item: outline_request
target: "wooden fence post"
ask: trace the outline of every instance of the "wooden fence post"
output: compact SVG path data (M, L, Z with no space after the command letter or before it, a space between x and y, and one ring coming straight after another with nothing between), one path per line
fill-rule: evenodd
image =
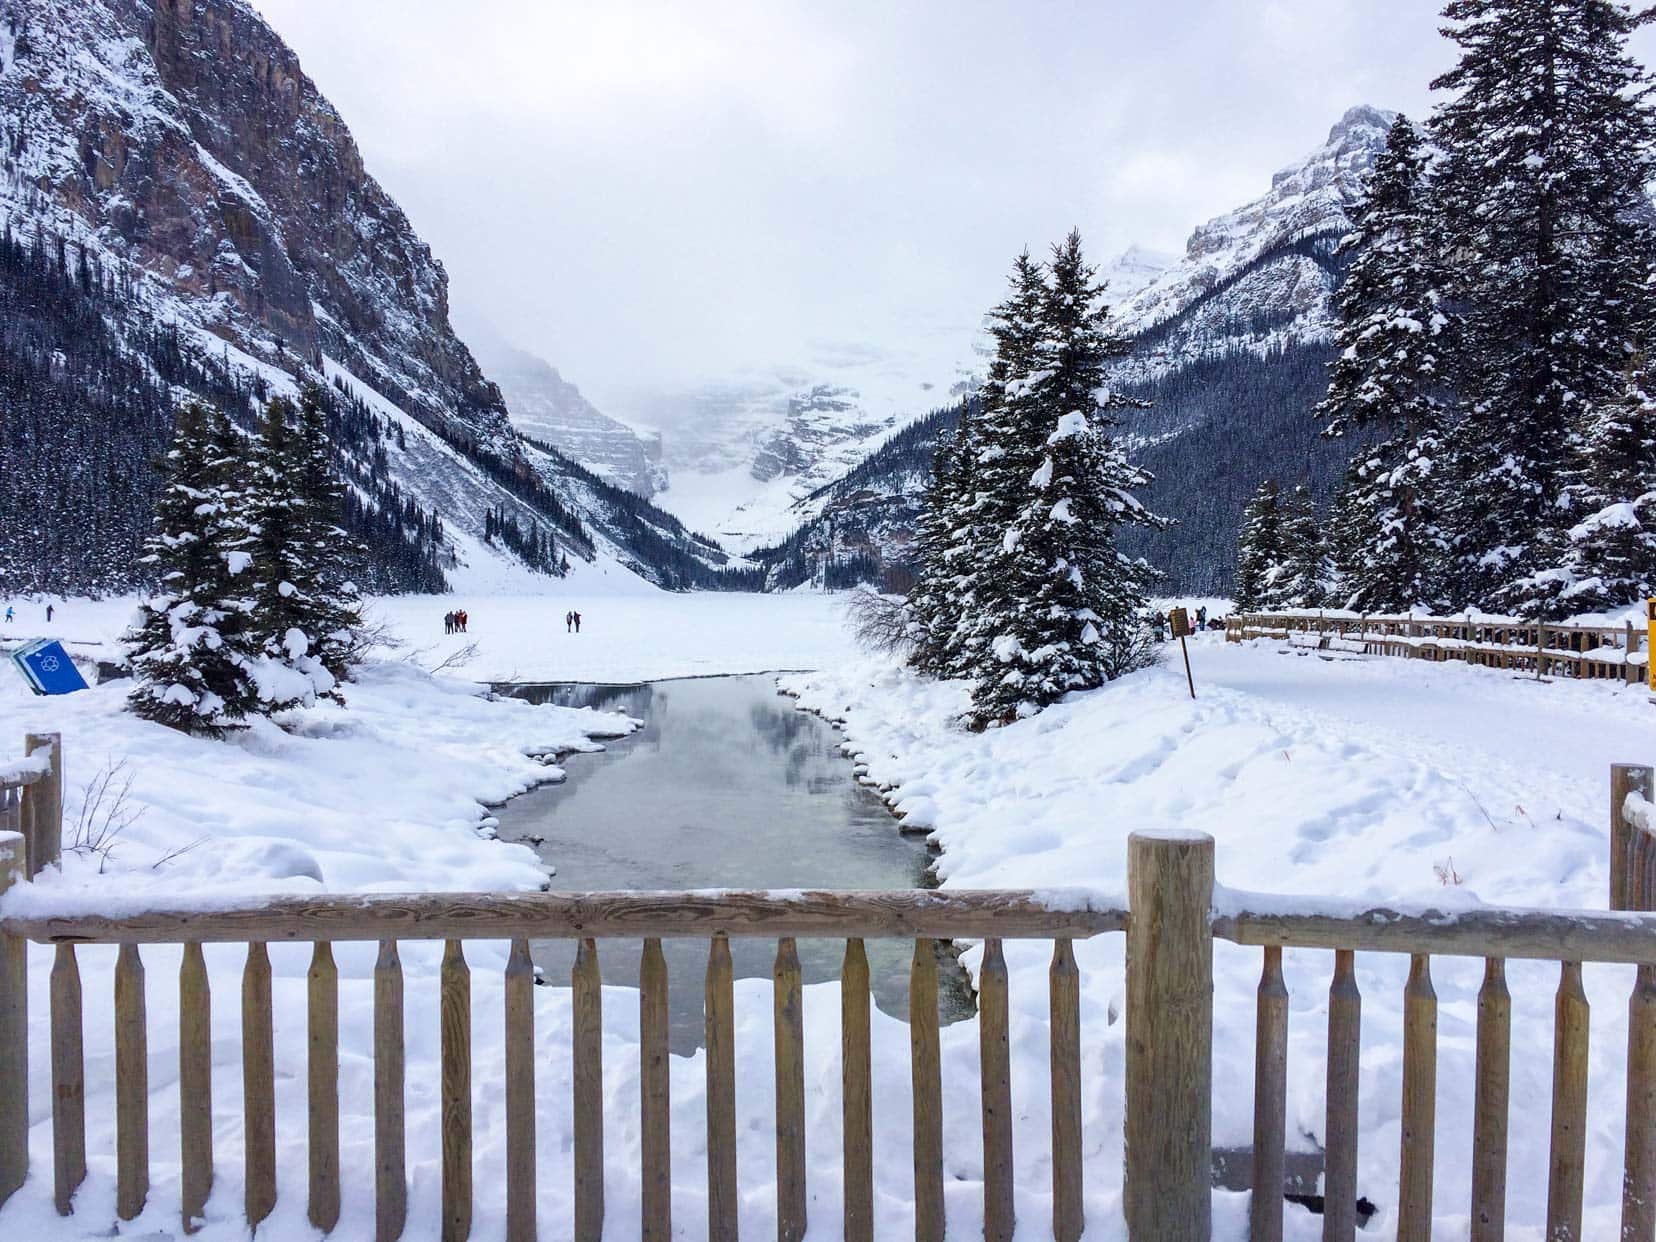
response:
M0 1061L0 1205L24 1183L28 1168L28 1149L27 943L23 938L0 935L0 1045L7 1053ZM27 843L22 833L0 833L0 895L25 878L27 867Z
M1204 833L1135 831L1129 839L1129 928L1127 932L1125 1214L1130 1242L1209 1242L1211 1235L1212 936L1210 919L1214 878L1214 840Z
M1636 882L1633 872L1635 834L1640 831L1628 822L1624 809L1629 793L1638 792L1648 801L1656 801L1656 771L1646 765L1612 764L1610 784L1611 794L1609 880L1609 908L1613 910L1630 910L1639 908L1635 903L1636 897L1649 897L1634 891L1642 886Z
M24 748L25 756L44 750L48 753L50 765L46 776L26 787L25 795L31 806L32 827L28 829L28 878L34 878L46 865L59 863L62 848L63 766L61 735L57 733L26 734Z

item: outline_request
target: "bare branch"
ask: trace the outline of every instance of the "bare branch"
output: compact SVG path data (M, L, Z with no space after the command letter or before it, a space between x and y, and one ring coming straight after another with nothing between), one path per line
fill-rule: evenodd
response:
M861 648L878 654L897 655L907 652L913 641L908 610L903 600L880 594L868 588L860 588L849 593L843 605L843 612L854 639Z

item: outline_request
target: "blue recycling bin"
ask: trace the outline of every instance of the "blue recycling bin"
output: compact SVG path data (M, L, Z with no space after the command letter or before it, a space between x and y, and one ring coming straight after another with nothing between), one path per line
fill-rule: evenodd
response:
M12 659L35 693L45 695L65 694L89 688L60 641L53 639L40 639L27 644L12 653Z

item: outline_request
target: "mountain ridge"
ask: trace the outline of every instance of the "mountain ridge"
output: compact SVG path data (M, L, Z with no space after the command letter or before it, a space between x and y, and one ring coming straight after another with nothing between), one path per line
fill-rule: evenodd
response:
M648 515L649 546L676 545L670 567L636 544L637 498L580 475L559 453L529 448L514 429L502 393L484 374L449 320L447 274L400 207L368 172L348 128L268 23L243 0L0 0L0 218L120 285L130 306L117 335L130 349L142 322L172 324L185 350L218 357L249 391L290 393L306 382L335 383L372 407L377 443L363 448L408 501L440 519L441 558L451 579L513 589L543 589L546 580L484 534L491 512L540 527L579 559L603 558L660 583L719 585L717 559L665 512ZM18 452L21 471L45 467Z

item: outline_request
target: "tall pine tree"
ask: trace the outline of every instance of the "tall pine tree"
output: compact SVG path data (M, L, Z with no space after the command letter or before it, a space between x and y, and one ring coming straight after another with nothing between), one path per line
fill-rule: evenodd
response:
M1656 178L1656 136L1645 71L1626 54L1627 38L1646 18L1611 0L1450 0L1443 11L1462 59L1432 85L1455 94L1435 114L1431 131L1442 153L1436 185L1447 254L1456 255L1453 299L1464 308L1465 340L1455 381L1467 403L1456 438L1460 501L1447 509L1456 551L1448 586L1456 601L1529 615L1550 615L1560 607L1551 570L1566 543L1565 474L1588 414L1619 391L1623 367L1651 319L1652 297L1647 278L1651 241L1644 187Z
M1445 309L1444 286L1421 139L1407 117L1398 117L1369 178L1363 199L1353 211L1354 231L1341 245L1354 261L1335 299L1339 317L1328 394L1317 409L1331 437L1353 428L1381 427L1389 434L1381 448L1360 452L1364 467L1343 496L1342 533L1351 546L1343 549L1342 588L1355 607L1393 612L1440 599L1447 545L1439 519L1448 345L1453 321Z
M366 558L367 550L344 529L345 487L331 465L332 456L322 392L311 386L302 394L299 433L302 458L297 490L305 506L308 579L305 597L311 651L338 684L347 680L365 653L366 637L356 571ZM433 529L440 531L439 516L432 514ZM553 555L552 539L546 539L548 559ZM561 571L569 571L566 559Z
M1156 523L1132 492L1150 480L1129 463L1112 435L1119 409L1143 405L1109 389L1108 367L1129 352L1128 343L1111 327L1104 287L1083 254L1078 231L1053 250L1037 321L1039 329L1026 380L1006 386L1004 442L1012 448L1001 461L1015 509L991 558L990 588L982 595L979 622L983 643L977 654L971 723L980 728L1031 715L1071 691L1092 688L1150 661L1152 649L1144 621L1148 589L1156 574L1146 563L1126 557L1116 548L1116 531L1126 523Z
M1244 510L1239 530L1234 605L1239 612L1254 612L1273 607L1273 586L1283 554L1282 512L1279 502L1279 488L1274 480L1265 480L1258 488Z
M1327 606L1334 574L1314 502L1307 488L1300 486L1294 489L1283 508L1280 523L1280 560L1266 573L1270 580L1266 593L1269 608L1285 610L1319 609Z
M1577 521L1567 532L1551 583L1557 595L1557 611L1568 614L1617 609L1644 598L1656 585L1656 381L1648 366L1631 367L1623 393L1594 412L1583 440L1581 460L1567 489Z
M244 726L246 717L261 710L254 672L261 653L250 622L253 609L248 532L239 512L244 487L238 438L222 412L193 403L180 409L170 449L163 464L166 478L142 563L157 575L158 591L143 598L122 643L136 682L128 697L129 708L140 716L194 734L215 737Z
M980 413L961 428L955 459L954 499L944 551L945 587L954 601L954 627L944 639L945 654L940 671L947 676L973 676L992 637L992 616L1005 614L1018 605L1018 594L1002 573L1005 539L1018 513L1030 476L1039 461L1043 436L1031 405L1031 378L1039 364L1047 288L1041 267L1025 250L1014 263L1009 296L989 315L989 331L997 347L981 394Z

